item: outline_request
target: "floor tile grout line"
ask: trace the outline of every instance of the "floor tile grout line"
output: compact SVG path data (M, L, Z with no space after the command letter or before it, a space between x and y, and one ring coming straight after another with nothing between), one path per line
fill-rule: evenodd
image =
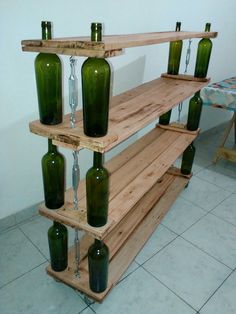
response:
M43 262L29 270L13 279L6 283L2 286L0 286L0 290L4 288L8 285L17 280L27 275L31 272L38 268L44 264L46 264L46 261Z
M175 233L176 235L176 237L172 239L172 240L167 243L162 247L155 253L150 257L142 263L137 262L135 258L135 262L139 264L141 266L142 266L148 261L160 252L165 248L179 237L179 235Z
M233 191L229 191L228 189L224 188L221 186L219 186L219 185L205 179L206 178L202 178L198 176L197 177L197 173L195 176L199 179L211 184L219 188L223 189L223 190L228 192L233 193ZM228 175L226 176L231 178L232 179L236 179L231 177L231 176ZM207 167L204 167L201 171L205 170Z
M170 228L169 228L163 224L162 225L167 228L171 231L175 233L179 236L180 236L192 227L202 219L208 215L208 213L206 212L204 212L204 215L200 217L188 227L182 232L180 233L179 234L174 231Z
M134 260L132 261L134 262L138 265L136 269L135 269L129 273L123 278L122 278L114 285L117 285L124 281L126 279L132 274L140 268L141 266L139 263Z
M215 209L218 206L222 203L229 197L233 194L235 193L231 192L228 192L230 191L224 190L229 193L231 194L227 196L223 199L216 205L212 208L208 210L202 207L201 205L197 204L190 200L185 197L181 194L181 197L185 200L198 207L203 210L203 211L208 213ZM191 178L190 180L190 185L191 183Z
M201 307L199 310L200 313L201 310L209 301L215 294L224 284L229 277L234 273L234 269L222 282L217 288L211 295Z
M190 304L180 296L174 291L170 288L157 277L149 271L144 267L141 264L141 266L143 269L145 271L154 278L158 281L170 291L182 301L190 307L196 312L197 312L197 309L196 309Z
M208 213L209 214L210 214L223 221L226 223L230 224L231 226L236 227L236 224L229 221L224 218L221 217L214 213L213 210Z
M23 225L27 223L33 221L31 220L38 218L36 217L41 217L38 213L34 215L29 217L29 218L26 219L19 222L18 223L15 219L16 222L11 226L10 226L7 228L1 231L0 230L0 235L10 231L18 227L18 228Z
M19 227L18 227L19 229L23 234L31 243L38 251L46 260L48 263L49 261L48 257L44 255L44 254L40 249L30 238L26 233L25 235L25 232Z
M228 268L229 270L233 271L233 269L229 266L224 263L216 258L216 257L212 255L208 252L204 250L194 243L189 240L185 238L181 235L180 234L180 238L181 238L192 245L196 248L198 249L209 256L210 257L212 258L219 263L220 263L224 266Z

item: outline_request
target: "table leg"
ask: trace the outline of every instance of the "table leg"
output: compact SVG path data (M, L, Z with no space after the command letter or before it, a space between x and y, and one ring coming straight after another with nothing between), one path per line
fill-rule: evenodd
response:
M229 122L226 128L221 142L217 150L214 158L213 161L215 163L220 159L223 157L222 151L223 153L224 149L224 145L226 141L233 126L234 125L235 140L236 142L236 113L234 113L233 116Z

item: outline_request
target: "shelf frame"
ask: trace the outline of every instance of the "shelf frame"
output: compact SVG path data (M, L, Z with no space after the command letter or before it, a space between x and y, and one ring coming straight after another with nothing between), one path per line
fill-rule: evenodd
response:
M85 148L103 153L108 151L128 138L149 124L153 122L157 121L158 117L195 93L207 85L209 81L197 81L167 78L159 78L116 96L112 97L110 102L109 123L108 133L105 137L95 138L89 137L84 134L83 127L83 121L82 110L76 112L76 119L75 128L70 128L70 114L66 115L62 124L51 126L41 124L39 120L34 121L29 124L30 130L32 133L52 139L56 145L75 150Z
M69 253L69 257L68 268L62 272L56 272L51 269L50 264L46 269L48 274L57 280L58 280L83 293L94 300L101 303L110 291L118 282L128 267L154 231L175 200L188 183L189 179L190 178L172 175L172 181L171 179L165 192L155 205L152 205L149 212L141 221L136 228L115 254L112 254L109 264L108 285L107 289L101 293L95 293L89 289L88 263L86 255L86 251L91 243L91 239L87 237L81 240L82 254L83 258L80 264L80 273L81 277L78 279L75 275L75 268L74 250L72 247ZM110 246L112 242L111 240L109 244L109 236L105 243L108 243L108 247L112 250ZM163 176L163 181L165 181L167 177L171 177L170 173Z
M187 146L191 144L199 132L193 132L186 130L179 132L176 128L172 129L164 129L160 126L158 126L127 148L120 154L104 165L110 173L110 186L108 223L105 226L98 228L91 227L87 222L85 185L85 181L80 182L78 191L80 211L73 210L73 195L71 189L67 192L65 205L61 208L56 210L51 210L42 205L39 210L40 214L52 220L55 220L76 229L83 230L97 239L104 239L133 209L137 207L140 201L148 192L161 178L164 174L173 164L176 158L180 156Z
M22 40L21 44L23 51L34 52L52 53L64 55L68 55L90 57L98 57L103 58L117 56L123 53L125 48L129 48L164 43L172 41L196 38L213 38L217 37L217 32L194 32L181 31L179 32L168 31L164 32L157 32L121 35L108 35L103 36L103 40L100 42L92 42L88 36L77 37L59 38L48 40L36 39Z

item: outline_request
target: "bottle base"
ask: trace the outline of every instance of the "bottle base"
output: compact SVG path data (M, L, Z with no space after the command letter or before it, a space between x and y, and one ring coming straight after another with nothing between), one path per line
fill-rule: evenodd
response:
M106 225L107 221L106 219L100 217L95 216L93 217L89 218L91 219L87 219L88 224L93 227L101 227L105 225Z

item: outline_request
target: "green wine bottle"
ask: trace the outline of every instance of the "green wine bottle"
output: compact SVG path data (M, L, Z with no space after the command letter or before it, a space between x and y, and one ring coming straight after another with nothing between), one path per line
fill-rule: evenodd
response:
M182 174L187 175L191 174L191 172L193 164L195 153L195 148L192 142L185 150L183 153L182 160L181 168L181 172Z
M190 99L188 111L187 125L187 129L191 131L194 131L198 129L201 115L202 107L203 102L200 96L200 91L197 91L194 96Z
M169 54L168 65L167 73L172 75L176 75L179 73L180 59L181 59L182 47L183 43L182 40L178 40L176 41L170 42L169 50ZM176 32L179 32L181 28L181 22L177 22L176 25Z
M169 50L169 54L168 63L167 73L173 75L177 75L179 72L179 68L181 56L182 48L183 43L182 40L178 40L176 41L170 42ZM159 117L159 123L162 125L168 125L170 121L171 115L172 110L169 110L169 111L165 113ZM181 22L176 22L176 32L179 32L181 27Z
M64 203L65 178L65 163L63 155L59 153L56 146L52 144L52 140L50 138L48 141L48 152L43 156L42 161L42 166L43 182L44 190L45 204L47 208L52 209L56 209L61 207Z
M68 233L67 228L63 225L59 223L54 221L52 226L49 228L48 233L49 253L50 251L51 268L55 271L62 271L66 269L67 268L68 260Z
M198 45L197 56L196 60L195 71L194 76L200 78L205 78L207 75L208 68L211 54L212 46L212 42L210 38L204 38L200 40ZM210 30L211 25L210 23L206 23L205 30L207 32L211 31Z
M103 167L103 153L94 152L93 166L87 171L86 178L86 188L87 210L87 222L92 226L96 227L100 227L106 224L107 220L108 212L108 207L109 185L109 174L106 168Z
M43 124L52 125L58 124L62 122L62 75L61 62L58 56L54 54L44 53L39 53L35 60L35 70L38 101L40 122ZM51 39L51 22L43 21L41 25L42 25L42 39L47 40Z
M169 110L169 111L165 113L159 117L159 124L164 125L168 125L170 121L171 115L171 111L173 110Z
M82 66L81 72L82 80L82 88L83 110L84 133L88 136L93 137L101 137L107 135L108 125L109 108L110 88L110 67L107 61L103 58L88 57L85 61ZM92 23L91 28L91 41L102 41L102 24L98 23Z
M100 293L107 289L108 274L109 254L109 250L107 246L102 241L95 239L95 241L90 247L88 251L88 256L89 278L89 282L90 288L93 292Z

